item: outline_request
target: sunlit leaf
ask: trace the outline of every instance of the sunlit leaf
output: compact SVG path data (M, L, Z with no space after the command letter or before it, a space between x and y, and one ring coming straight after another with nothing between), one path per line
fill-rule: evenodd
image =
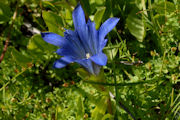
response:
M49 11L47 12L48 11L43 11L42 16L43 14L43 18L45 22L48 27L49 32L53 32L59 34L59 35L63 35L63 31L64 31L63 25L62 18L54 13Z
M55 50L56 47L52 45L47 43L42 39L41 35L38 34L33 36L32 35L31 39L30 39L28 44L27 47L29 51L28 52L33 58L34 59L38 60L42 59L43 55L45 55L45 53L51 53L51 54L56 51Z
M137 9L136 9L132 10L132 11L128 16L128 17L126 21L127 26L131 34L135 37L136 37L136 39L140 42L142 42L145 36L145 27L142 17L138 17L136 13L138 12Z
M103 8L99 8L95 14L94 19L96 25L96 29L98 29L102 21L103 16L106 9L106 7L101 7Z
M165 11L169 13L171 12L175 12L176 8L174 4L171 2L167 1L163 2L165 1L163 1L153 4L153 6L152 6L157 12L163 14L161 13L165 13Z
M13 48L11 53L13 57L17 63L23 66L28 66L28 64L32 62L32 59L29 57L24 55L15 49L14 50Z
M77 99L77 106L76 119L79 120L83 120L84 114L84 106L83 101L81 96L80 95Z
M98 120L102 119L106 112L107 108L107 97L106 96L102 97L99 101L98 100L95 108L92 112L92 119L94 120Z
M2 2L0 2L0 24L1 24L8 21L10 18L11 14L10 7L6 4L5 4Z

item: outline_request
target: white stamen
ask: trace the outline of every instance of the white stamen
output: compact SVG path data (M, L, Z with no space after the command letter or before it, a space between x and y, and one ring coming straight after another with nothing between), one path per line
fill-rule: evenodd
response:
M86 59L89 59L91 57L90 54L91 53L86 53Z

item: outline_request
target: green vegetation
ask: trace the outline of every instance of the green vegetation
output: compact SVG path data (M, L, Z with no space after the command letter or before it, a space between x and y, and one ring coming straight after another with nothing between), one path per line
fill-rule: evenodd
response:
M79 0L0 0L0 54L5 56L0 58L0 120L112 120L129 120L133 119L140 120L180 120L180 50L180 0ZM64 68L60 69L53 69L52 66L54 61L61 57L54 52L58 48L47 43L41 38L40 33L47 31L56 33L63 36L64 28L74 30L72 16L72 12L79 1L82 6L86 14L86 18L95 21L97 30L105 20L111 17L118 17L120 20L115 28L108 35L108 44L103 50L108 57L108 63L104 68L105 83L91 81L83 79L86 75L79 64L74 63L70 64ZM100 85L110 90L115 97L111 98L112 115L106 108L106 99L102 93L96 89L96 85Z

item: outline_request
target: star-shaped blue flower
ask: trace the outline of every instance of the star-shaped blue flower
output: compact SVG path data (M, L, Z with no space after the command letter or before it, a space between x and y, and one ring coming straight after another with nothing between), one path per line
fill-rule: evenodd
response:
M119 18L110 18L102 24L99 30L95 30L95 23L93 22L89 19L87 23L86 24L85 16L84 12L80 4L74 9L73 14L73 19L75 30L75 31L70 30L66 30L64 33L64 37L61 37L61 36L54 33L48 32L41 33L42 38L47 42L57 46L61 48L56 51L58 55L63 56L59 60L55 61L54 66L56 68L61 68L65 67L68 63L76 62L83 66L86 70L92 74L98 75L96 74L98 74L100 70L100 66L105 66L107 62L107 57L102 51L105 46L107 42L107 39L105 39L105 36L115 27L119 20Z

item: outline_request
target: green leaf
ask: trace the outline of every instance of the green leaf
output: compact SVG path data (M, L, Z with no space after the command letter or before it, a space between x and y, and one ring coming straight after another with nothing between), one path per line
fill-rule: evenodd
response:
M101 5L105 3L107 1L103 0L95 0L95 1L97 5Z
M83 120L84 114L84 106L83 101L81 96L80 95L77 99L77 106L76 119L79 120Z
M5 4L2 2L0 2L0 24L4 24L2 23L9 21L10 17L11 17L11 13L10 8L7 4Z
M33 50L37 52L53 51L54 51L56 47L52 45L45 42L42 38L40 34L37 34L33 36L32 35L31 39L30 39L28 44L27 47L29 50Z
M66 9L64 15L64 19L66 23L70 26L72 26L73 21L72 18L72 11L71 11L68 9Z
M127 19L126 22L128 28L131 34L135 37L136 37L136 38L139 42L143 42L143 40L145 36L145 26L141 15L141 17L138 17L136 13L138 12L138 11L137 7L135 10L134 8L130 14L129 14Z
M42 52L43 51L43 47L42 44L44 44L42 39L40 35L35 35L30 38L32 39L30 39L28 44L27 47L29 50L33 50L37 52Z
M105 96L103 96L97 103L95 108L92 112L92 119L95 120L102 120L102 119L106 112L107 106L107 97Z
M103 8L98 9L96 13L95 12L94 20L96 24L96 29L98 29L102 21L102 19L106 9L106 7L101 7Z
M112 115L108 113L109 114L104 115L102 119L103 120L108 120L106 119L110 120L113 119L113 115Z
M87 79L89 77L89 73L83 68L78 68L77 70L76 68L77 74L77 75L83 79Z
M52 9L53 10L57 10L56 6L49 1L42 1L42 3L44 7L48 7Z
M63 32L64 30L63 25L62 18L56 14L52 12L43 11L42 14L44 20L46 24L47 25L50 32L53 32L63 36Z
M157 3L156 3L152 5L152 8L157 11L157 12L161 14L165 12L166 9L166 12L171 13L176 11L176 7L175 6L172 2L166 1L167 2L162 1Z
M71 0L71 4L68 4L70 3L66 0L60 0L62 1L58 1L53 4L58 7L62 7L67 9L71 11L73 11L73 9L76 5L77 4L75 0Z
M54 50L55 52L57 47L48 43L47 43L42 39L41 35L37 34L31 37L27 46L28 51L27 51L30 56L32 56L33 60L37 60L36 61L43 59L43 56L48 53L53 54Z
M99 99L95 97L95 95L88 92L81 88L75 88L72 90L78 92L78 94L83 95L81 96L87 97L90 102L94 104L96 104L96 103Z
M22 66L28 66L29 63L32 63L32 59L29 57L24 55L18 51L14 48L14 50L13 48L11 53L16 62Z

